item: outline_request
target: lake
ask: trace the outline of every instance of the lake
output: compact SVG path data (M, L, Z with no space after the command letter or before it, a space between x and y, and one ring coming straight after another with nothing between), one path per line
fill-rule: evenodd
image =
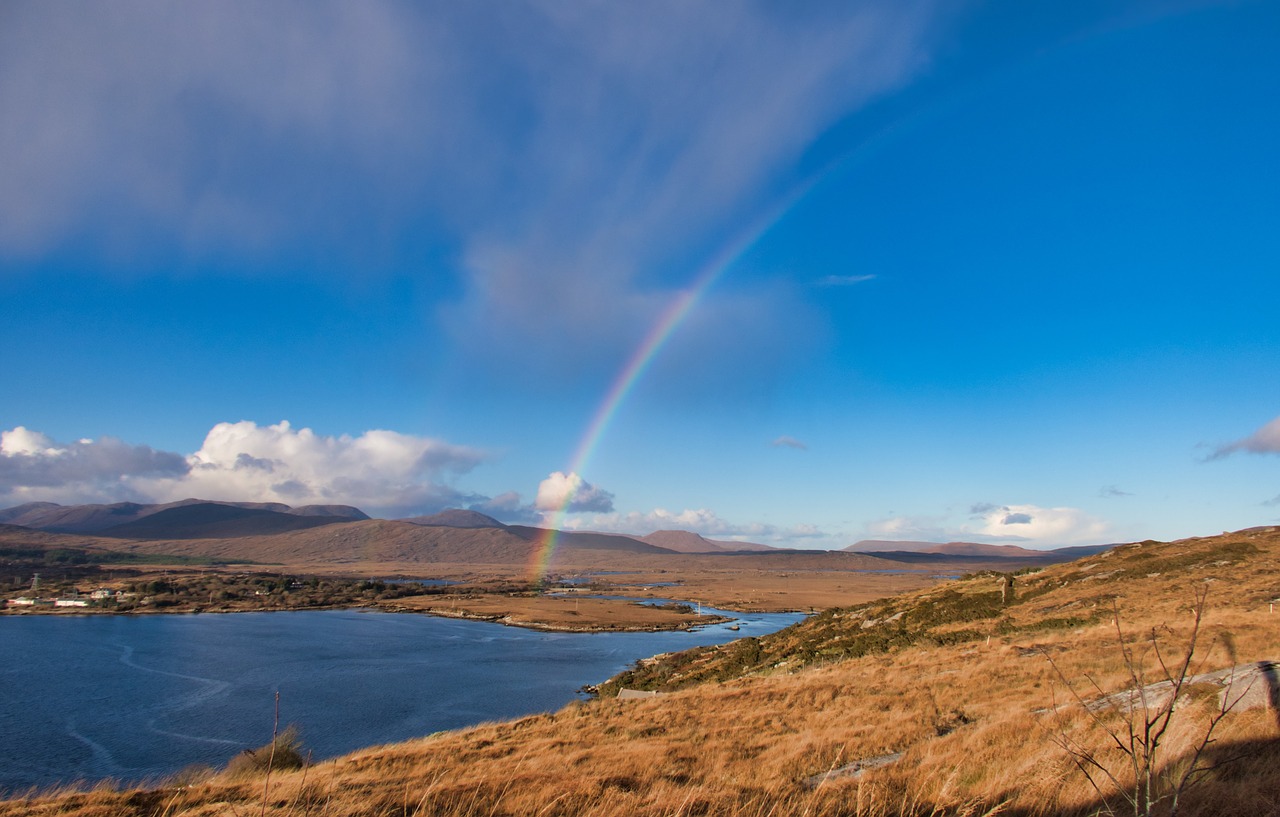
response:
M557 710L577 697L582 685L601 682L642 657L772 632L803 618L798 614L734 614L740 633L718 624L689 632L629 633L547 633L482 622L357 610L329 610L215 615L87 616L8 616L0 618L4 660L0 673L0 789L12 791L76 780L136 781L170 774L192 764L222 765L239 751L267 743L272 735L275 692L280 692L280 725L297 724L304 745L320 760L360 748L495 720Z

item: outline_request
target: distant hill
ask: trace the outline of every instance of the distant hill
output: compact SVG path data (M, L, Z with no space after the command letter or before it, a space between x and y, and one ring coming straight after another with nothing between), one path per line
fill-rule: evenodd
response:
M847 552L879 554L899 553L1003 559L1069 561L1109 550L1114 545L1079 546L1046 550L1035 550L1013 545L997 545L968 542L955 542L941 543L917 541L863 540L842 549Z
M489 516L475 511L460 509L447 509L436 514L400 519L400 521L422 526L434 527L473 528L506 528L504 524Z
M298 515L280 511L213 503L197 503L159 511L135 520L99 531L99 535L130 539L194 539L227 538L268 535L303 529L357 521L348 517L333 515Z
M514 566L522 576L540 555L545 529L518 526L465 528L379 519L347 520L340 518L299 516L211 503L196 503L143 519L101 534L64 534L0 524L0 547L91 548L140 555L213 559L218 561L290 565L292 569L413 574L428 565L443 564L500 567L504 573ZM1017 560L902 552L871 555L839 551L774 549L679 553L627 536L599 533L565 532L558 537L554 565L580 569L611 570L631 569L873 571L910 569L1006 569L1012 565L1044 565L1055 561L1052 557ZM289 528L263 534L271 526Z
M283 512L293 515L311 517L336 517L353 520L363 520L371 518L358 508L347 505L309 505L290 509Z
M0 524L22 525L22 518L32 518L45 511L62 507L56 503L48 502L32 502L0 510Z
M190 498L169 503L147 504L128 502L104 504L63 505L45 502L29 503L0 511L0 522L51 532L65 533L100 534L112 529L111 536L132 536L131 529L125 528L123 534L113 530L161 513L182 508L213 505L240 509L271 512L292 517L325 518L336 521L370 518L362 511L347 505L313 505L296 508L280 503L235 502L210 501ZM245 535L241 534L224 534L213 531L204 534L189 528L182 535L163 533L163 537L188 538L198 535ZM165 517L189 527L200 517L199 513ZM267 524L259 533L266 533L295 528L286 523ZM227 518L214 511L207 514L208 519L221 524ZM158 532L158 528L144 527L138 533ZM325 523L313 522L302 526Z
M777 549L766 545L746 542L711 540L693 532L678 530L660 530L639 538L639 540L668 550L683 553L716 553L750 551L769 551Z
M0 519L8 523L45 531L69 533L94 533L116 525L136 520L158 506L151 506L128 502L120 503L65 506L54 503L30 503L0 512Z

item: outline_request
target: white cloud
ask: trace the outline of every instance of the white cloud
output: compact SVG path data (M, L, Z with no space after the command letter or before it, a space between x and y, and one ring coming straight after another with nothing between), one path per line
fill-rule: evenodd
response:
M22 426L18 426L11 430L0 432L0 454L9 457L25 456L34 458L57 457L66 453L67 449L57 446L52 439L43 433L29 430ZM85 439L80 442L90 442Z
M1227 456L1237 452L1242 452L1260 454L1280 454L1280 416L1266 424L1250 435L1234 442L1219 447L1209 459L1215 459Z
M613 494L588 483L576 473L566 474L558 471L551 474L539 484L534 505L537 509L550 512L565 511L571 513L593 512L606 513L613 510Z
M1048 508L1031 505L1009 505L989 510L980 516L978 526L972 530L990 541L1014 544L1018 543L1059 546L1105 542L1109 529L1105 522L1090 516L1080 509L1065 507Z
M968 541L992 544L1011 544L1040 549L1076 545L1106 543L1114 535L1109 524L1079 509L1068 507L1042 507L1028 504L1010 505L979 503L971 506L968 520L956 520L946 515L924 516L897 516L875 521L867 525L868 538L943 542L952 541Z
M103 501L111 502L142 497L135 483L141 479L179 477L187 472L188 464L180 455L156 450L144 445L132 445L108 436L99 440L83 439L70 443L61 443L40 432L18 426L0 433L0 499L13 505L35 500L72 502Z

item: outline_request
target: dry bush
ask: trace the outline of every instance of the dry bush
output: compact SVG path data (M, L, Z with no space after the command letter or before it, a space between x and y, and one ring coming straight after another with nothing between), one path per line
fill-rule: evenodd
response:
M235 756L227 765L226 775L232 778L250 776L255 776L269 773L303 768L306 762L296 726L290 725L277 735L268 744L254 749L248 749Z

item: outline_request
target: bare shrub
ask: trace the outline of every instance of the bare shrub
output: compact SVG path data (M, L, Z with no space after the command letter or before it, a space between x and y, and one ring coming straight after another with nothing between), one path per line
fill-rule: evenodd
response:
M1051 739L1067 753L1076 769L1083 774L1105 804L1116 803L1137 817L1147 817L1161 807L1172 817L1177 814L1182 794L1215 767L1204 761L1217 727L1245 694L1234 689L1234 678L1229 679L1224 691L1195 681L1203 662L1195 666L1206 605L1207 588L1196 589L1191 632L1181 648L1165 643L1176 635L1168 625L1152 627L1142 640L1126 641L1118 608L1114 608L1115 636L1125 688L1107 694L1092 675L1085 674L1085 684L1069 680L1049 653L1044 654L1091 728L1103 736L1103 747L1096 747L1064 721L1049 731ZM1183 752L1178 762L1168 763L1163 760L1167 749ZM1175 714L1182 712L1184 716L1175 724ZM1110 805L1104 805L1108 813L1117 813Z

